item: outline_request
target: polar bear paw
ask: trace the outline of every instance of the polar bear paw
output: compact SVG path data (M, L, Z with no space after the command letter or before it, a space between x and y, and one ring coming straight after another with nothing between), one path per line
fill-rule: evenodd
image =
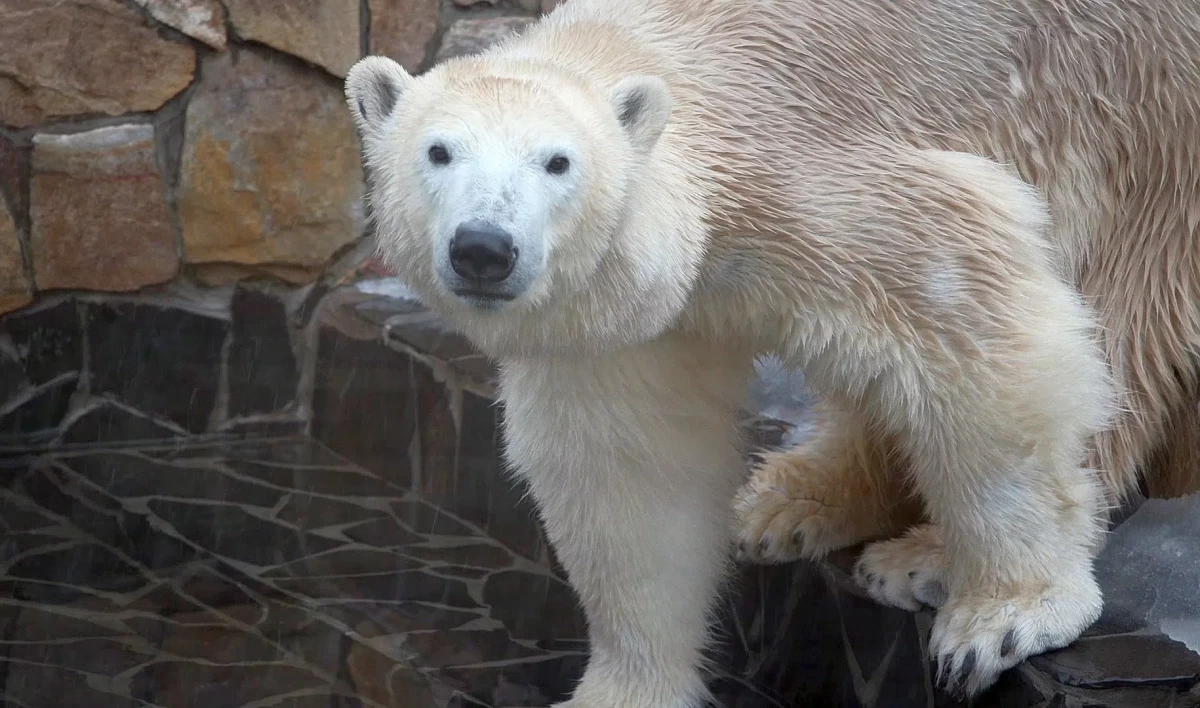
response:
M939 530L928 525L915 528L901 538L868 545L855 567L855 579L876 601L909 610L931 607L938 608L929 643L930 656L935 665L937 684L954 695L973 698L994 684L1000 674L1032 656L1069 645L1099 617L1102 605L1101 591L1087 568L1071 572L1069 562L1054 580L1032 578L1025 582L994 584L987 587L965 587L960 592L948 594L950 568Z
M947 601L947 582L948 562L943 541L938 530L931 525L922 525L913 528L900 538L873 543L866 547L854 567L854 577L858 585L879 603L910 611L940 607Z
M736 531L739 558L760 563L783 563L803 559L815 559L859 541L851 509L841 502L836 475L825 474L808 462L804 454L796 450L764 454L748 481L737 494L734 507L737 522Z
M930 638L929 648L931 659L936 663L936 682L948 691L962 696L975 696L990 687L1002 673L1032 656L1067 646L1078 638L1099 616L1101 609L1100 591L1089 575L1090 587L1056 584L1040 591L1033 588L1010 596L997 596L993 593L952 596L937 614Z

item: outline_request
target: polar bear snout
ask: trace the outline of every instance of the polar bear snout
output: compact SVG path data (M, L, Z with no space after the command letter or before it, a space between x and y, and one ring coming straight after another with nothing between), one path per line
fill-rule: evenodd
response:
M457 296L473 306L488 309L517 298L526 291L527 279L520 276L517 268L520 251L510 231L493 223L479 220L470 220L462 223L456 228L449 243L447 254L449 268L442 270L443 285Z
M504 229L482 222L466 222L458 227L450 244L450 262L454 273L470 283L485 286L493 286L504 282L514 270L519 250L514 246L512 236Z

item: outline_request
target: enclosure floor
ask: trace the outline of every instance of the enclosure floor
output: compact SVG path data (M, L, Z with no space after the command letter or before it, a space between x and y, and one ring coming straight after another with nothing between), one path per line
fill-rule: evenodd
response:
M543 706L566 697L586 662L585 630L568 586L545 565L520 556L480 530L336 455L309 438L295 437L168 446L61 451L0 460L8 484L0 489L0 682L4 705L16 708L106 708L110 706L336 708L432 708L478 706ZM753 689L725 683L726 705L778 705Z

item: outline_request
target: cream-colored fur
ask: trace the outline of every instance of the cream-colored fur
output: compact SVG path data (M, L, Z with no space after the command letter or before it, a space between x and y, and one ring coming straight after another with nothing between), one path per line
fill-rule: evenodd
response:
M900 538L867 546L856 575L875 598L904 607L940 605L929 646L947 686L976 695L1022 658L1071 642L1099 615L1102 598L1091 571L1108 506L1137 491L1138 468L1166 458L1171 471L1148 486L1171 493L1196 485L1166 433L1194 424L1200 371L1200 7L1190 0L756 0L570 0L523 35L476 57L451 60L414 79L388 59L366 58L347 77L348 101L362 132L381 251L427 302L500 362L508 457L537 500L543 522L588 616L594 654L569 708L695 708L706 697L700 670L708 614L719 587L730 540L761 561L814 556L861 541L895 535L915 520L914 499L929 522ZM733 417L756 354L770 352L802 370L824 400L823 426L809 444L770 456L730 504L740 479ZM502 223L521 254L500 298L459 295L445 255L457 225L482 217ZM571 169L554 176L540 168L551 154L571 157ZM445 142L455 159L431 164L427 150Z

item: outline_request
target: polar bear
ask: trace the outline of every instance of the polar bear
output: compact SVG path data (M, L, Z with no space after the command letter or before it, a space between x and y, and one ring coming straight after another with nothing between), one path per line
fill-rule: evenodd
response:
M1025 657L1070 643L1098 617L1103 601L1091 569L1111 506L1138 492L1139 469L1167 456L1183 425L1194 424L1200 365L1200 7L1192 0L753 0L569 0L526 31L479 55L445 61L415 79L386 57L367 57L349 72L346 94L362 138L380 251L423 300L499 362L507 457L525 482L589 621L591 657L570 708L695 708L708 699L701 670L711 611L735 549L760 562L810 558L867 541L856 575L875 598L900 607L937 606L929 647L945 687L975 696ZM745 482L736 423L756 357L768 352L801 371L821 400L818 432L802 447L769 455Z

